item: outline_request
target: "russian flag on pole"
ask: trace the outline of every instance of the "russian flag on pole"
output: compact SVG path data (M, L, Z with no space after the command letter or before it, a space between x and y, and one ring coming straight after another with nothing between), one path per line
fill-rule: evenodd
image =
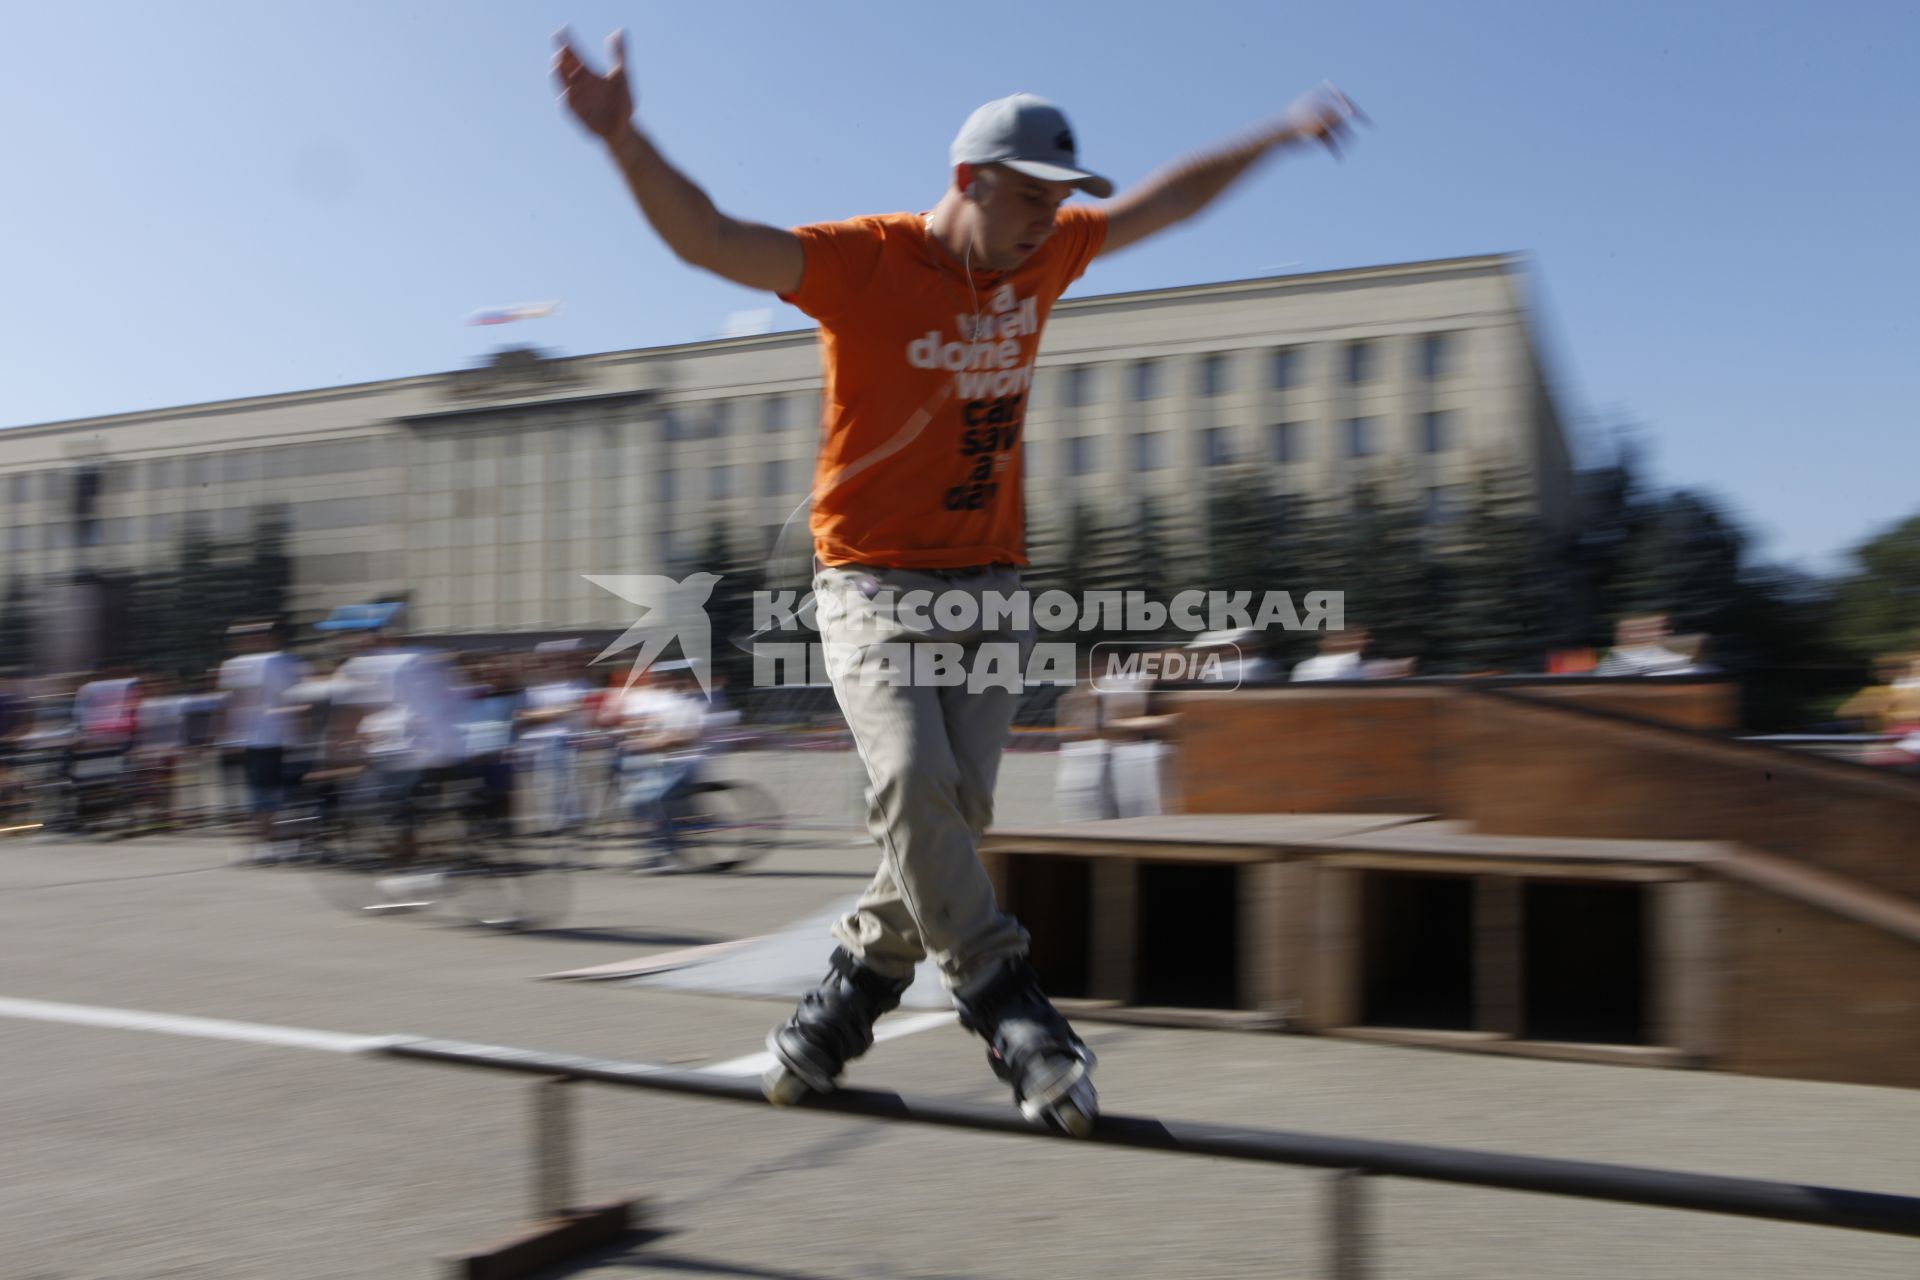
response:
M469 325L497 325L516 321L541 318L551 314L557 309L558 300L485 309L473 313L468 319Z

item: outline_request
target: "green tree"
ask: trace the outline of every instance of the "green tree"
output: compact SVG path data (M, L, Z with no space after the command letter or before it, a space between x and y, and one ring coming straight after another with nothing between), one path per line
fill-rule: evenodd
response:
M1616 598L1621 613L1666 613L1675 632L1726 635L1731 628L1748 538L1742 529L1723 513L1715 499L1697 490L1678 490L1651 502L1643 518L1635 523L1621 560L1621 574Z
M1178 535L1154 498L1150 495L1142 497L1133 510L1132 517L1122 536L1124 554L1130 567L1123 588L1141 593L1146 599L1164 602L1176 590L1181 558L1177 541Z
M1741 678L1741 724L1753 730L1781 732L1807 728L1830 719L1833 709L1867 680L1867 667L1839 641L1835 621L1835 594L1832 582L1811 575L1767 565L1743 567L1721 634L1715 636L1708 659Z
M1849 552L1850 568L1837 583L1836 628L1838 639L1850 652L1864 658L1887 653L1920 649L1920 514L1916 514L1860 543Z
M1535 507L1525 476L1515 468L1489 467L1475 478L1471 500L1461 518L1433 535L1443 589L1430 589L1429 605L1434 622L1435 669L1463 672L1538 672L1544 669L1546 652L1564 626L1565 602L1558 588L1566 567Z
M287 549L291 523L284 503L255 508L252 541L246 545L245 592L240 615L250 620L275 620L284 618L289 611L293 577L293 563Z
M1571 642L1599 649L1611 644L1613 621L1632 611L1628 556L1652 519L1658 497L1649 493L1643 476L1644 451L1623 430L1616 433L1614 458L1605 464L1580 471L1574 479L1575 534L1566 550Z
M742 690L751 686L753 675L753 657L739 644L753 627L753 593L763 586L758 566L739 554L734 535L724 520L716 518L709 528L703 548L691 565L683 566L677 577L696 570L720 576L705 607L711 628L711 656L714 674L724 677L731 689Z
M1405 486L1368 480L1355 486L1344 511L1327 515L1335 525L1315 537L1339 569L1328 581L1344 592L1348 628L1365 628L1371 635L1371 651L1380 656L1417 658L1430 665L1438 637L1435 621L1446 609L1435 593L1440 578L1429 551L1420 512L1405 495Z

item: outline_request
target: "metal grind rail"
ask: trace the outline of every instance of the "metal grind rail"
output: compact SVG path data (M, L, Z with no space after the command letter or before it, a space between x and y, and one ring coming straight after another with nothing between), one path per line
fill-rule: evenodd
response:
M987 1106L846 1087L831 1094L808 1096L796 1109L981 1131L1054 1141L1333 1170L1327 1275L1334 1280L1365 1280L1369 1272L1364 1184L1367 1177L1400 1177L1920 1238L1920 1198L1843 1189L1597 1163L1101 1113L1090 1135L1074 1139L1029 1124L1009 1106ZM583 1081L767 1106L757 1080L635 1063L440 1039L395 1039L372 1049L382 1056L539 1076L548 1084ZM535 1105L535 1211L543 1219L559 1218L569 1207L574 1139L565 1090L540 1089Z

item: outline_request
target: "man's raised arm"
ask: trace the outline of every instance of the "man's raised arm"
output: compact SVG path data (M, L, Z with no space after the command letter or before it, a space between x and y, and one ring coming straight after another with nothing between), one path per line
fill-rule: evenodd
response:
M603 77L587 67L572 47L567 32L559 33L553 71L562 88L562 98L577 119L607 145L647 221L679 258L738 284L784 294L798 289L805 260L799 239L787 230L739 220L717 210L708 194L665 159L633 121L634 104L627 81L624 32L608 37L609 70Z
M1366 122L1366 116L1338 90L1329 84L1299 100L1276 122L1247 137L1161 170L1107 206L1108 225L1102 253L1111 252L1143 239L1201 212L1260 159L1283 147L1319 142L1337 155L1355 121Z

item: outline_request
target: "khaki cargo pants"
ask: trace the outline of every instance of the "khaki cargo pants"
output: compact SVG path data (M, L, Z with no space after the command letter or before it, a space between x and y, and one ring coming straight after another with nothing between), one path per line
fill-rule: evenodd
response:
M851 567L824 568L815 579L821 641L835 691L869 781L869 828L882 853L880 868L853 911L834 924L833 937L867 966L890 978L907 977L924 957L931 955L951 988L995 960L1026 954L1028 936L1013 918L1001 912L977 852L979 838L991 823L998 768L1019 694L1003 685L970 689L966 684L920 684L891 665L918 647L959 645L968 665L979 660L983 643L1015 658L1019 672L1033 643L1032 629L984 631L982 610L975 610L975 625L952 629L940 625L933 607L909 608L910 593L965 593L978 602L988 591L1010 596L1021 588L1017 569L1009 566L950 572Z

